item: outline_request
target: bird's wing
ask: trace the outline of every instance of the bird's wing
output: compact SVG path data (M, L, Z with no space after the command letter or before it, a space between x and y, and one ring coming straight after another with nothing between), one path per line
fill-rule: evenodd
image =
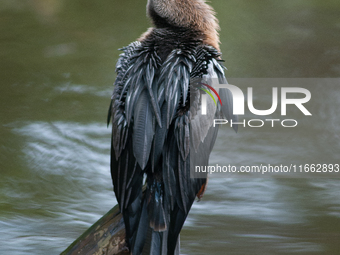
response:
M151 51L143 46L140 42L135 42L124 48L116 67L117 77L115 82L115 86L109 113L112 119L111 165L111 172L115 194L125 221L128 243L132 240L137 231L141 208L143 179L143 171L148 161L154 135L156 123L160 124L160 112L154 92L152 88L155 70L159 67L160 60L155 51Z
M163 153L163 166L162 166L164 185L164 199L170 213L169 236L177 237L183 225L187 215L194 201L196 196L201 197L204 191L206 182L206 173L195 175L195 166L201 166L208 165L209 157L216 139L218 127L213 127L213 118L221 118L222 114L220 105L215 105L213 101L207 101L207 114L202 116L201 107L201 98L203 83L212 85L212 79L225 79L222 65L216 59L219 55L214 48L207 46L197 48L194 54L194 65L191 70L190 77L180 79L182 86L189 86L189 100L183 106L180 102L177 112L169 129ZM174 247L175 243L169 245ZM177 59L181 57L176 56Z

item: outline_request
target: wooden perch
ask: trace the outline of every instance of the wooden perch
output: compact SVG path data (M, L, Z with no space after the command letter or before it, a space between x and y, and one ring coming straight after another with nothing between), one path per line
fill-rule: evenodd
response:
M122 216L120 213L118 204L107 213L87 230L64 251L59 255L119 255L128 255L129 253L128 249L125 242L125 227Z

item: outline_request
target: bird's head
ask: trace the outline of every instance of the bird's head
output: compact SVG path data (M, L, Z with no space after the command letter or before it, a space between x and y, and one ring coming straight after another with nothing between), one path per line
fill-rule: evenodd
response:
M155 26L160 25L167 25L179 27L202 29L209 25L216 29L218 28L217 21L214 15L215 13L211 7L202 0L148 0L147 7L147 13L154 23Z
M206 35L208 39L209 44L213 46L218 49L219 40L218 35L219 26L215 14L214 10L203 0L148 0L147 7L147 12L153 23L156 28L173 27L184 28L199 31Z

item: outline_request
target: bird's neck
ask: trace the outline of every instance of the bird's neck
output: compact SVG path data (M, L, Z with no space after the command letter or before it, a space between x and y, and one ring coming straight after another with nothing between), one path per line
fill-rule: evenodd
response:
M214 15L215 13L213 9L203 0L148 0L147 11L153 23L156 28L172 28L187 29L200 32L203 34L203 43L210 45L219 50L219 38L217 30L219 30L218 21Z

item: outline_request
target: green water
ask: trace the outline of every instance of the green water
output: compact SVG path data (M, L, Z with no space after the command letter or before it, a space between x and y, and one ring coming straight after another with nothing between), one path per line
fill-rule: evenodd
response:
M120 48L135 40L150 25L145 15L145 1L31 0L32 1L2 0L0 4L0 240L0 254L58 254L116 203L112 190L109 168L110 130L106 126L106 116L115 77L114 70ZM340 179L225 178L221 179L211 178L204 200L194 205L181 235L182 254L340 254ZM226 76L230 78L340 78L340 2L315 0L257 0L215 0L211 3L217 12L221 28L221 48L227 69ZM314 117L299 126L294 134L277 129L252 130L244 128L236 135L229 128L222 128L212 158L212 162L238 164L271 163L275 164L308 163L312 160L322 163L337 163L340 150L339 124L340 84L335 80L328 86L311 88L313 103L310 107Z

